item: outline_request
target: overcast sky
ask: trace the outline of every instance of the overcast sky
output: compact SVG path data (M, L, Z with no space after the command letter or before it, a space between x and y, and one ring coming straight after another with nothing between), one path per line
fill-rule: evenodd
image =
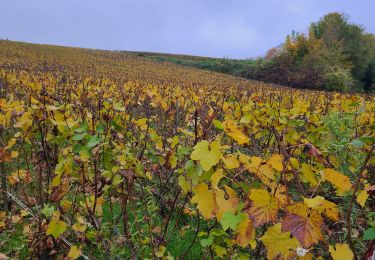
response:
M363 25L370 32L375 33L375 0L1 0L0 9L0 38L20 41L114 50L130 50L164 52L218 57L241 58L256 57L264 54L268 49L281 43L292 30L305 31L309 24L329 12L336 11L343 12L349 15L352 22Z

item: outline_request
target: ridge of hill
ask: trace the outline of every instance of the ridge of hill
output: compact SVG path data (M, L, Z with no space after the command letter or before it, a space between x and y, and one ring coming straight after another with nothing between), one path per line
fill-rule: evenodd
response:
M15 69L49 71L69 71L69 75L78 74L95 75L99 77L110 74L112 78L126 80L141 80L171 82L178 84L186 84L186 78L190 78L189 82L198 85L258 85L262 83L237 77L218 72L203 70L194 66L179 66L187 64L180 64L172 61L197 62L221 62L221 59L193 56L141 52L113 51L51 45L20 42L5 40L0 40L0 67L11 69Z

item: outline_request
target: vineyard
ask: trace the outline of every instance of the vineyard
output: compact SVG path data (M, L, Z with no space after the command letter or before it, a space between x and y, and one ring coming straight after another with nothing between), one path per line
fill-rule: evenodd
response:
M0 214L0 258L23 259L293 259L364 259L372 257L375 247L375 97L370 95L342 94L331 92L299 90L242 79L218 73L183 67L170 63L153 61L135 54L0 41L0 171L1 175Z

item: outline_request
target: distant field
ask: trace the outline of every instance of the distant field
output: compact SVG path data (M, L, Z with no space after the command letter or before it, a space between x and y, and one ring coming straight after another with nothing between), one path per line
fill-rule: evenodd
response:
M252 66L251 61L230 60L168 54L93 50L5 41L0 42L0 256L18 259L42 258L97 259L265 259L346 259L366 257L372 253L375 230L374 195L375 97L370 95L343 94L332 92L299 90L231 76L245 66Z

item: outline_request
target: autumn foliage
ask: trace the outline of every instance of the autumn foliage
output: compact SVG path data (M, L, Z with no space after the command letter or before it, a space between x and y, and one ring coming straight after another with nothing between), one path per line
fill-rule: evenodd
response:
M374 247L374 197L374 186L375 97L367 96L296 90L173 65L156 63L131 54L23 44L0 41L0 158L2 201L0 216L0 252L12 257L56 257L101 259L118 257L122 258L187 259L207 258L240 259L357 259L371 255ZM25 256L11 249L10 237L19 237L26 245ZM173 247L175 237L184 237L183 246Z

